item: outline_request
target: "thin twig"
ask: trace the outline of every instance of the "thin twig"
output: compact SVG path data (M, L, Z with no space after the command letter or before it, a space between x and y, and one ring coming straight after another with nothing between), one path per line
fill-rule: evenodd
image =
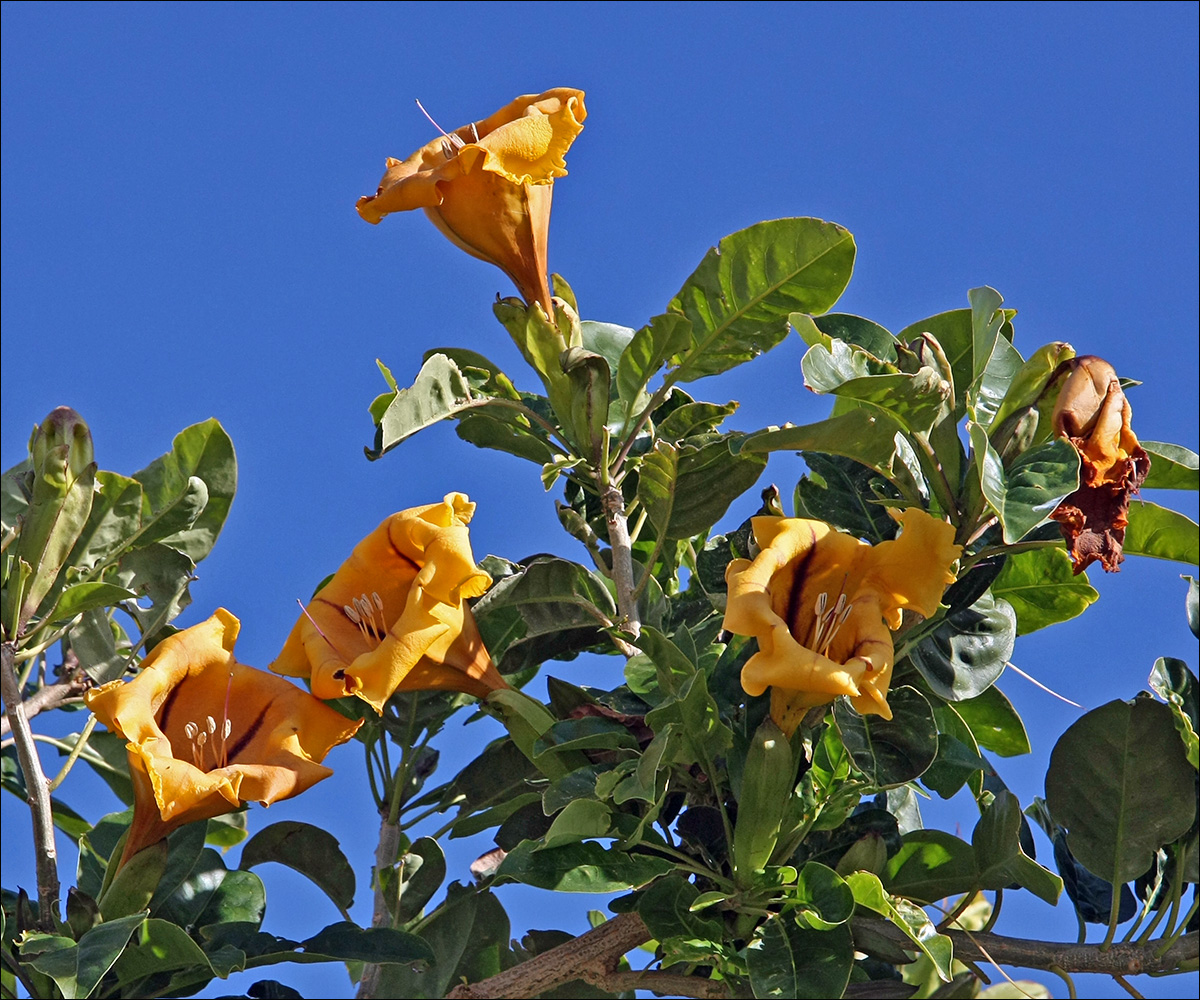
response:
M36 751L32 733L25 715L21 692L15 673L15 648L7 642L0 647L0 681L7 714L28 792L33 826L39 903L38 926L42 931L53 932L59 921L60 884L57 871L57 856L49 788Z

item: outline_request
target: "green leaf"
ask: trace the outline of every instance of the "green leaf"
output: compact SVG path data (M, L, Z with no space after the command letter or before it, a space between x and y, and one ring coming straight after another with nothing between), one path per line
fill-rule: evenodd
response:
M1089 583L1085 573L1075 574L1070 558L1063 549L1055 547L1032 550L1009 555L1001 572L992 585L992 596L1009 602L1016 616L1016 632L1018 636L1079 616L1099 598L1099 594Z
M181 972L185 974L173 977L161 994L172 995L176 992L172 987L177 982L208 982L215 974L208 957L184 929L169 921L148 917L139 927L113 967L121 996L148 995L129 990L142 980Z
M937 695L948 701L957 702L977 697L999 677L1012 654L1016 633L1016 616L1009 603L986 592L974 604L947 615L934 631L908 653L908 658Z
M305 876L322 890L345 917L353 901L355 889L355 875L336 838L324 829L298 821L281 821L268 826L253 836L243 849L239 866L244 871L267 862L278 862Z
M536 759L548 754L587 749L637 749L638 741L628 728L615 720L598 716L586 716L555 722L541 734L532 747Z
M1051 905L1056 905L1063 886L1062 879L1040 865L1023 852L1020 842L1022 815L1018 799L1005 788L997 794L991 804L986 807L972 835L972 844L979 870L980 888L992 890L1003 889L1012 882L1029 890Z
M884 362L895 363L897 356L897 340L886 328L873 321L853 314L837 313L827 313L823 315L805 317L797 316L790 317L791 324L810 347L819 340L809 339L806 319L814 325L821 335L865 348L870 354Z
M134 932L145 919L144 912L98 924L86 933L77 944L69 938L40 934L28 936L21 946L22 956L37 955L28 962L38 971L51 977L58 986L65 1000L81 1000L91 994L103 977L114 964Z
M696 940L721 941L723 934L723 923L718 915L704 916L697 912L695 906L700 896L699 889L678 874L670 874L656 881L637 898L637 911L656 940L662 941L679 936Z
M995 415L1001 408L1009 390L1024 366L1024 359L1005 336L999 336L995 342L991 356L983 373L973 391L968 394L968 413L971 419L990 429L995 425Z
M157 632L181 612L192 601L187 587L193 578L195 563L186 554L164 543L154 543L131 550L123 555L117 567L116 577L125 587L148 597L152 603L148 609L139 603L127 602L121 608L133 617L144 634L150 636L146 646L151 649L158 640Z
M511 409L497 407L481 408L461 415L456 428L457 435L463 440L478 447L506 452L543 466L554 460L558 453L549 443L542 429L533 426L526 416Z
M409 963L432 960L433 954L427 943L416 935L390 928L362 928L351 922L345 921L329 925L312 937L302 942L304 956L291 956L290 961L331 961L377 963Z
M685 438L702 434L715 430L724 420L738 409L739 405L735 400L723 405L714 403L693 401L684 403L672 410L657 425L657 436L659 440L669 442L678 442ZM681 393L677 388L673 393Z
M677 539L705 533L723 516L733 502L755 484L766 465L766 458L755 454L733 454L730 446L743 435L724 435L698 445L687 442L676 446L660 440L644 459L639 471L638 498L645 507L658 537Z
M917 498L927 493L912 446L904 436L904 429L898 420L882 411L870 411L860 408L813 424L764 430L750 435L741 442L740 450L744 452L810 451L843 456L865 465L894 483L906 496Z
M634 329L615 324L588 320L582 320L580 326L583 347L587 350L603 357L607 364L610 373L617 373L623 355L635 334Z
M923 784L945 799L951 798L969 782L975 795L981 793L984 772L990 771L991 767L980 755L977 743L965 722L950 704L940 703L933 706L938 728L938 752L934 762L921 778Z
M1079 457L1073 446L1065 439L1056 439L1025 451L1006 471L999 456L989 442L985 429L979 423L970 423L969 428L975 466L984 496L1001 521L1004 541L1009 544L1020 541L1026 534L1045 521L1063 499L1078 487Z
M925 697L912 687L904 686L890 690L888 701L894 716L888 721L877 715L860 716L846 699L838 698L834 704L834 722L855 765L877 789L902 784L920 776L931 765L937 754L937 728L931 707Z
M499 972L514 962L509 948L510 924L504 909L493 894L455 883L450 886L445 903L432 912L421 928L421 936L431 960L429 965L415 965L410 961L385 965L383 969L377 994L384 997L441 998L458 982L476 982Z
M1183 514L1146 501L1135 500L1130 506L1123 550L1126 555L1132 554L1181 562L1193 565L1200 563L1200 529L1195 522Z
M931 961L938 976L945 982L951 982L951 965L953 958L953 946L950 938L937 933L935 926L922 908L904 899L894 899L885 892L879 878L870 872L858 871L847 876L846 881L851 888L857 905L884 915L909 938L916 947Z
M444 854L437 841L429 837L420 837L400 858L395 867L396 879L394 918L400 923L406 923L417 918L443 883L447 870Z
M1174 718L1175 726L1185 746L1188 760L1193 768L1200 769L1200 716L1198 712L1198 696L1200 685L1184 661L1170 657L1161 657L1156 660L1149 679L1150 686L1168 705Z
M542 845L536 849L541 851L596 838L612 837L613 816L607 805L595 799L580 798L569 802L554 819L542 840Z
M1149 472L1142 488L1153 489L1173 489L1196 490L1200 489L1200 455L1182 446L1168 443L1152 441L1140 441L1142 448L1150 455L1151 463Z
M198 514L187 527L169 535L154 538L185 554L195 563L203 559L212 549L228 515L237 488L237 463L232 441L215 417L184 429L173 439L172 448L134 476L143 486L143 505L142 530L146 531L149 523L179 505L181 522L190 516L190 506L194 506L197 491L193 479L203 482L206 500Z
M1177 840L1190 828L1196 816L1195 771L1189 764L1183 743L1176 733L1171 709L1145 695L1130 702L1115 700L1087 713L1066 731L1054 748L1046 778L1046 799L1053 818L1067 829L1070 851L1091 873L1116 885L1141 875L1150 866L1155 852L1163 845Z
M130 645L123 631L108 614L98 609L85 612L81 620L71 631L68 641L84 670L97 686L119 678L126 668Z
M855 902L852 890L838 873L824 864L810 861L801 866L795 886L788 891L788 909L794 908L797 920L815 930L828 930L847 921L853 913Z
M898 496L894 489L870 469L847 458L815 452L802 452L802 456L811 473L797 483L793 499L796 516L825 521L875 544L893 538L896 531L896 522L888 515L886 506L872 502L873 498L895 500Z
M376 441L373 449L366 449L367 458L377 459L407 438L427 427L477 406L481 402L474 394L459 367L444 354L433 354L425 360L411 387L397 390L384 410L376 419Z
M797 218L764 222L727 236L711 249L668 307L671 312L685 315L692 327L688 345L672 355L672 381L686 382L730 369L777 345L787 335L790 312L824 313L837 301L851 278L855 253L854 238L843 228L817 219Z
M674 864L662 858L643 854L627 853L616 848L606 849L592 840L538 851L534 842L523 841L507 854L496 874L497 879L509 879L540 888L563 892L617 892L639 887L672 870Z
M842 925L826 931L816 931L799 925L788 913L771 915L758 929L746 949L746 960L754 997L802 998L816 1000L842 996L850 977L854 962L854 945L848 926Z
M955 709L970 729L977 743L982 747L1004 757L1018 756L1029 753L1031 749L1027 733L1019 715L1005 695L994 685L975 697L955 703Z
M536 558L520 571L497 582L474 607L473 612L485 642L493 657L500 660L508 648L517 643L545 635L555 635L571 629L587 629L587 636L594 636L600 628L610 626L616 617L617 609L612 596L600 577L579 564L563 559L548 556Z
M141 527L143 503L143 489L139 481L112 472L98 470L95 479L97 488L87 521L68 560L69 565L91 568L109 557L125 542L136 534Z
M927 829L913 831L903 836L900 848L887 862L885 878L888 892L924 904L931 904L941 899L975 890L980 884L974 849L964 841L943 831Z
M686 318L676 313L668 313L653 317L650 322L635 333L621 355L616 370L616 383L619 396L626 404L631 414L655 373L671 358L683 353L693 341L692 327Z
M137 595L131 591L115 585L101 582L86 582L67 587L62 593L53 611L54 620L64 621L96 608L111 607L124 600L136 599Z

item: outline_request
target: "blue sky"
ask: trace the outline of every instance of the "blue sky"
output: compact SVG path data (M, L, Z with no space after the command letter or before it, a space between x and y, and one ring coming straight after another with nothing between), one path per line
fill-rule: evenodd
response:
M501 272L461 254L416 213L368 226L353 211L357 196L374 191L386 156L405 156L432 136L412 101L417 97L447 129L486 115L516 95L564 85L586 90L589 117L556 190L549 259L574 285L584 317L637 326L662 309L711 244L727 233L773 216L814 215L846 225L859 243L856 274L839 306L893 328L965 303L968 288L990 283L1018 310L1016 343L1024 352L1061 338L1147 384L1130 393L1138 435L1197 448L1197 6L1193 4L309 4L5 4L2 9L3 465L20 459L31 426L57 404L72 404L92 425L100 466L129 474L163 452L182 426L216 415L235 439L242 485L221 543L200 569L184 625L226 605L243 620L239 658L262 667L277 654L302 597L386 514L461 489L480 504L471 532L477 556L551 551L586 559L561 530L531 465L470 447L439 427L372 465L361 455L372 434L366 406L381 388L377 356L405 383L428 348L454 344L483 352L528 384L490 303L513 292ZM1103 600L1079 622L1019 641L1013 662L1087 708L1137 693L1157 655L1197 658L1183 615L1182 566L1129 560L1119 575L1091 574ZM291 816L321 823L338 835L360 874L356 917L369 920L368 868L376 820L362 784L361 753L344 747L331 758L341 773L299 800L252 814L252 826ZM795 337L763 359L694 388L707 399L743 401L733 427L819 420L829 405L803 388ZM1035 753L1001 771L1025 803L1038 794L1052 742L1079 713L1008 674L1001 682L1030 727ZM315 890L270 871L268 929L299 938L337 918ZM514 888L507 891L516 934L531 925L583 930L585 903L554 917L544 894ZM1073 915L1009 898L999 930L1074 938ZM310 995L347 993L343 970L293 967L277 975ZM579 661L550 668L575 683L617 684L618 661ZM4 837L4 883L34 882L24 836ZM72 804L93 816L116 806L81 775ZM789 496L802 463L778 455L764 476ZM974 804L956 799L929 820L972 827ZM23 830L20 806L5 797L4 829ZM1196 516L1195 494L1156 498ZM733 525L756 506L751 496L729 514ZM452 742L484 742L477 725ZM482 844L463 848L458 877Z

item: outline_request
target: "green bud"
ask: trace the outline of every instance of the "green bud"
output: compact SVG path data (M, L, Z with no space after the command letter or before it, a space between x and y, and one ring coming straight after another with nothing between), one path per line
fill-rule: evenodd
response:
M1056 388L1063 373L1060 369L1062 363L1075 357L1075 349L1067 342L1053 342L1042 347L1032 354L1015 375L992 421L992 444L996 444L995 436L1008 418L1015 413L1028 407L1036 407L1043 418L1039 422L1042 432L1039 437L1044 440L1049 435L1050 417L1057 394Z
M759 726L751 740L744 767L734 838L734 865L736 878L742 886L749 884L754 872L767 866L776 845L783 815L795 786L796 770L789 740L769 717Z
M845 876L857 871L866 871L881 876L885 869L888 855L885 840L878 833L868 833L855 842L842 857L837 866L836 870L839 875Z
M1010 467L1013 462L1032 445L1037 436L1037 429L1042 425L1041 416L1036 406L1029 406L1011 414L996 428L991 437L991 443L999 455L1005 468Z
M70 407L62 406L52 411L35 430L30 442L30 449L35 475L59 495L64 495L74 481L94 462L93 443L89 428L80 415Z

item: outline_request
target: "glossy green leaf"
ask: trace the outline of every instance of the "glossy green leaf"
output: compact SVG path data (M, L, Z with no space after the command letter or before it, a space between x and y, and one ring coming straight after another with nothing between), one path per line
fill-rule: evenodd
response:
M431 960L432 956L429 946L418 936L390 928L362 928L348 921L328 925L316 935L300 943L306 955L292 957L291 961L330 961L384 963L408 963Z
M700 401L684 403L671 411L657 425L657 437L662 441L676 443L687 437L695 436L713 431L730 415L738 409L739 405L735 400L723 405Z
M799 925L788 913L771 915L758 929L746 949L746 959L753 996L760 998L800 998L816 1000L841 996L847 985L853 965L853 942L848 926L842 925L822 932Z
M1068 844L1075 857L1092 873L1115 885L1128 881L1146 872L1158 848L1183 836L1196 817L1195 771L1188 762L1185 748L1176 731L1171 709L1146 695L1131 702L1115 700L1085 714L1064 733L1053 750L1046 778L1046 799L1053 817L1068 830Z
M656 317L635 333L621 355L616 371L616 383L619 396L632 409L644 392L650 379L660 370L667 361L685 351L693 341L693 333L690 322L684 317L673 311Z
M956 702L954 706L958 714L966 723L979 746L1003 757L1019 756L1031 752L1030 742L1021 718L1005 695L994 685L973 698Z
M1029 407L1039 411L1039 428L1048 431L1050 418L1057 393L1052 386L1061 363L1075 356L1074 348L1069 344L1062 342L1052 342L1036 350L1015 374L989 427L993 441L999 427L1010 417ZM1040 427L1044 420L1045 428Z
M462 414L456 427L456 433L461 439L480 448L502 451L541 465L552 462L558 453L548 442L545 433L531 424L528 418L512 409L482 406L477 409Z
M70 565L91 568L110 556L127 540L136 534L141 527L143 504L143 490L140 481L100 469L95 478L97 488L87 521L68 560Z
M621 358L635 334L635 329L611 323L588 320L582 320L580 326L583 348L599 355L604 358L611 373L617 374Z
M934 631L908 653L908 657L937 696L956 703L980 695L999 677L1012 654L1016 633L1016 616L1009 603L986 592L974 604L947 615Z
M411 387L395 391L386 406L376 418L376 439L374 447L366 450L368 459L377 459L400 443L420 430L470 409L479 403L462 371L451 359L442 354L433 354L425 360Z
M846 881L851 888L858 906L884 915L909 938L913 945L930 960L937 975L945 982L950 982L953 957L953 945L951 939L938 933L935 926L922 908L903 898L894 898L885 891L879 878L870 872L858 871L847 876Z
M733 502L755 484L766 465L766 457L751 453L734 454L730 448L742 435L727 435L697 444L687 442L676 446L660 440L640 465L638 494L659 537L684 538L707 532L725 513Z
M538 851L534 842L525 841L508 853L497 872L497 879L509 879L542 888L563 892L618 892L641 886L673 869L673 863L660 857L605 848L592 840Z
M970 729L951 704L935 702L933 706L938 728L938 752L934 762L922 776L921 783L945 799L951 798L969 782L973 792L977 795L982 792L983 772L990 771L991 767L980 755L978 745Z
M80 664L95 684L100 685L119 678L124 673L128 658L128 642L123 640L118 647L118 639L125 640L124 633L103 610L95 609L85 614L71 631L68 641Z
M1060 438L1027 450L1006 470L981 425L972 422L969 426L975 466L984 496L1002 523L1004 542L1011 544L1021 540L1027 533L1048 519L1061 500L1078 488L1079 455L1070 443Z
M542 846L537 850L544 850L592 839L613 836L613 816L606 804L595 799L579 798L567 804L555 818L542 839Z
M1016 616L1016 635L1024 635L1053 624L1077 617L1099 598L1099 594L1090 584L1085 573L1075 574L1070 558L1064 549L1055 547L1032 550L1009 555L1001 572L992 585L992 596L1009 602Z
M1200 489L1200 455L1182 446L1163 442L1149 441L1140 441L1142 448L1149 454L1151 461L1149 472L1143 484L1144 489L1173 489L1196 490Z
M748 436L739 446L743 452L810 451L843 456L863 464L891 481L907 496L918 497L927 492L912 447L904 436L904 428L897 420L884 412L856 409L813 424L764 430Z
M763 222L725 237L704 259L672 301L668 310L684 315L691 324L689 343L672 356L672 381L686 382L730 369L774 347L786 337L790 312L824 313L836 302L849 282L855 255L854 240L846 229L818 219L798 218Z
M613 719L592 715L555 722L541 734L532 747L536 759L548 754L587 749L636 749L638 745L637 739L626 726Z
M111 607L124 600L135 599L137 595L131 591L115 585L101 582L85 582L68 587L62 592L54 608L53 619L60 621L65 621L96 608Z
M696 904L700 897L699 889L678 874L671 874L656 881L640 895L637 901L637 911L656 940L661 941L676 937L683 937L700 940L721 941L723 934L723 922L715 912L707 915L697 911Z
M520 571L497 582L474 607L474 614L486 644L493 657L500 659L509 647L520 642L573 629L587 629L589 634L612 623L616 616L616 605L603 580L595 573L576 563L555 557L537 557Z
M1150 686L1168 705L1174 718L1175 726L1184 744L1189 762L1193 768L1200 769L1200 714L1198 710L1198 696L1200 692L1200 683L1184 661L1171 657L1161 657L1156 660L1149 679Z
M283 864L309 879L322 890L345 917L353 902L355 887L355 875L336 838L325 830L307 823L296 821L281 821L266 827L253 836L243 848L239 868L247 871L258 865L268 862Z
M990 358L982 375L968 395L968 415L976 422L990 429L995 425L995 417L1015 380L1019 376L1025 360L1005 336L999 336L995 341Z
M968 892L978 888L980 879L973 847L960 839L940 830L916 830L904 835L900 849L889 858L886 866L885 883L889 892L924 904L934 903L943 898Z
M865 466L844 457L814 452L803 452L802 456L810 472L797 483L793 499L796 516L826 521L874 544L894 537L897 525L883 504L872 502L875 498L898 499L898 494L881 477Z
M1003 889L1012 882L1029 890L1051 905L1055 905L1062 890L1062 880L1025 854L1019 839L1022 815L1019 803L1009 790L1002 790L985 809L972 835L972 842L979 871L980 887L991 890Z
M134 989L141 981L181 973L171 977L162 993L168 995L179 995L172 987L185 983L208 982L215 974L208 957L184 929L169 921L148 917L136 930L128 944L113 967L120 990L119 996L149 995Z
M902 784L920 776L932 763L937 753L937 726L928 701L914 688L904 686L890 690L888 701L893 713L891 721L878 716L860 716L844 698L834 702L834 721L855 766L878 788Z
M65 1000L80 1000L89 996L116 961L132 935L145 919L143 912L98 924L86 933L77 944L69 938L38 934L27 937L21 946L22 956L37 955L28 962L36 970L51 977L58 986Z
M499 972L514 961L509 948L510 924L506 913L494 894L453 883L450 888L444 905L435 910L421 928L419 941L425 943L427 964L414 965L412 961L391 962L383 967L378 990L378 996L414 998L441 998L457 983L465 981L476 982Z
M795 885L788 890L788 909L792 911L799 922L815 930L828 930L847 921L853 913L855 902L852 890L842 877L834 869L814 861L808 861L799 870Z
M853 314L837 313L827 313L814 316L792 315L790 322L800 336L811 346L827 337L864 348L883 362L895 362L897 355L897 340L886 328L871 320ZM810 324L822 335L820 340L816 338L810 339Z
M1141 555L1195 565L1200 563L1200 527L1184 514L1136 498L1130 505L1123 550L1126 555Z
M212 418L184 429L174 439L172 448L134 476L143 486L143 533L151 521L169 509L182 505L181 516L190 514L186 507L190 490L195 490L192 478L203 482L206 500L201 511L188 527L168 536L154 538L185 554L194 562L199 562L210 552L227 518L237 488L237 463L232 440L217 420Z

